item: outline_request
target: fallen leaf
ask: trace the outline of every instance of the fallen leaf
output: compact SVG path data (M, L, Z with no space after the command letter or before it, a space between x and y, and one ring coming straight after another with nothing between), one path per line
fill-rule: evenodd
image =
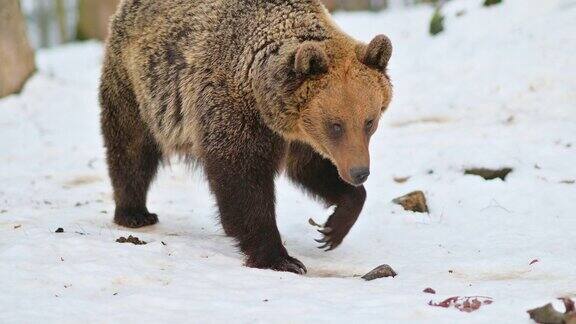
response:
M457 301L459 297L455 296L454 297L450 297L438 303L436 303L431 300L430 300L428 304L431 306L434 306L446 308L450 307L451 304Z
M469 299L464 301L461 306L455 306L460 310L466 312L471 312L477 310L481 307L482 303L477 299L476 298L472 299Z
M528 264L531 265L532 265L540 261L537 259L535 259L533 260Z
M564 303L565 307L565 314L571 313L576 311L575 308L575 302L573 301L569 298L565 297L557 298L560 300Z
M564 324L564 314L561 313L555 310L551 303L544 306L533 309L527 311L531 319L538 323L547 324Z
M436 294L436 291L433 289L429 287L425 289L422 291L425 293L433 294Z
M486 180L492 180L498 178L504 182L509 173L510 173L514 170L511 168L506 167L506 168L497 169L477 168L465 169L465 170L464 174L469 175L474 175L479 176L485 179Z
M394 177L393 180L397 183L401 184L407 182L411 177L409 176L405 176L407 177Z
M429 213L429 210L424 193L421 191L415 191L405 195L397 198L392 201L393 203L401 205L405 210L416 212L425 213Z
M549 303L541 307L535 308L527 311L531 318L538 323L547 324L576 324L576 314L575 305L574 301L567 297L557 298L564 303L565 309L564 314L558 311Z
M478 310L483 305L489 305L493 303L492 297L478 296L472 296L464 297L458 296L454 296L446 299L440 302L429 301L428 305L438 307L448 308L452 306L459 310L463 312L472 312Z

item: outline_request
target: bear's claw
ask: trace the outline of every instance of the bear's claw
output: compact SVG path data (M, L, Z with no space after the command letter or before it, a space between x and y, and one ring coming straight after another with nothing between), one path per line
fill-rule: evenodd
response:
M146 210L131 210L117 209L115 212L114 222L119 225L130 228L138 228L151 225L158 223L158 218L157 214L150 213Z
M299 260L289 256L286 258L281 260L274 265L272 267L273 270L279 271L283 271L292 272L298 274L303 275L307 273L307 270L304 264L300 261Z
M325 236L320 239L314 241L320 243L325 243L318 247L318 248L327 252L333 250L338 247L346 235L338 234L338 231L334 231L333 227L325 227L317 231Z
M302 275L307 272L305 265L297 259L287 255L275 257L272 261L259 260L257 259L251 259L249 258L246 262L246 266L254 268L267 269L278 271L292 272L293 273Z

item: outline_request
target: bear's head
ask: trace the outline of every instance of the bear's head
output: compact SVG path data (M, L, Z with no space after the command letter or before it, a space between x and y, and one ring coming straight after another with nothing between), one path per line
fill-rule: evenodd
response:
M340 177L345 181L356 186L363 184L370 173L369 141L371 137L377 129L381 115L389 105L392 95L392 86L386 72L387 65L392 53L391 41L385 35L378 35L367 45L348 39L332 39L320 42L308 41L280 49L277 55L267 61L267 68L257 92L259 109L266 124L285 138L303 142L313 147L315 151L331 161L337 167Z

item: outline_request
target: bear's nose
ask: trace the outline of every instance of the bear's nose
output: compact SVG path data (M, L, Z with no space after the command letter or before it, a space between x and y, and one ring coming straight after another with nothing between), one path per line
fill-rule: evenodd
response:
M369 168L367 167L354 167L350 169L350 175L355 185L359 185L365 182L370 174Z

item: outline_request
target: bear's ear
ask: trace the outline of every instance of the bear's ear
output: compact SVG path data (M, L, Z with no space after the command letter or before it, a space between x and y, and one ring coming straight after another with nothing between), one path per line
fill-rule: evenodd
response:
M392 45L390 40L387 36L383 35L378 35L359 53L360 57L359 58L361 62L371 67L379 70L383 72L385 71L392 53Z
M328 58L323 48L319 44L311 42L304 42L298 46L295 54L294 65L295 72L300 76L305 78L324 74L328 71Z

